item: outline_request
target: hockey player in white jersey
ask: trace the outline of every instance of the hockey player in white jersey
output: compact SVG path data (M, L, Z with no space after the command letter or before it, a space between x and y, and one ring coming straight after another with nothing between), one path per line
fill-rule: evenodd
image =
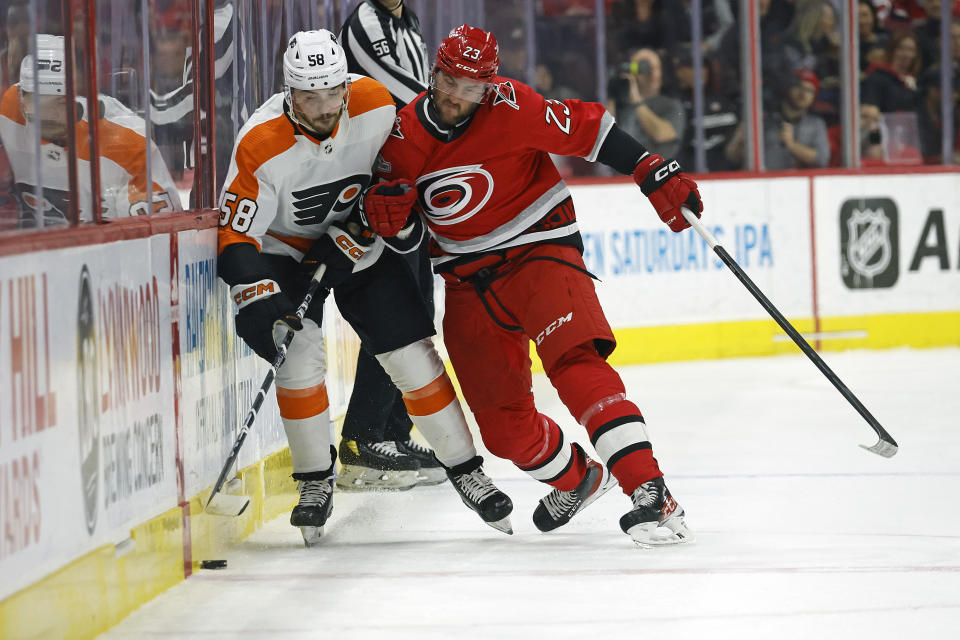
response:
M66 223L70 204L68 153L76 153L79 194L74 194L78 202L81 221L92 221L90 175L90 110L84 97L78 96L74 105L67 104L64 37L55 35L37 34L37 72L35 76L33 55L26 56L20 64L20 82L6 89L0 102L0 137L14 173L16 194L21 216L20 226L27 227ZM179 194L156 145L145 138L145 121L115 99L102 93L98 98L98 120L96 124L100 175L102 215L107 219L181 210ZM69 149L68 120L75 117L75 149ZM37 162L36 131L38 127L43 152ZM147 153L150 153L151 185L147 185ZM42 185L42 201L37 196L37 184Z
M435 331L412 277L396 252L385 251L381 238L362 233L352 214L357 198L370 180L379 149L391 131L396 113L390 94L381 84L369 78L347 73L345 55L335 36L326 30L299 32L291 37L283 57L284 90L263 103L240 131L221 196L218 270L237 304L237 332L258 355L271 362L276 352L276 337L292 327L297 332L276 378L278 405L290 447L295 480L299 482L300 501L291 514L291 524L301 528L308 545L316 542L331 511L336 452L332 445L325 377L326 364L322 332L322 299L313 302L301 324L295 317L295 310L317 265L326 265L321 285L333 291L337 306L402 393L408 411L435 452L463 501L493 527L510 534L511 502L484 473L459 402L432 341ZM411 206L403 193L398 206Z

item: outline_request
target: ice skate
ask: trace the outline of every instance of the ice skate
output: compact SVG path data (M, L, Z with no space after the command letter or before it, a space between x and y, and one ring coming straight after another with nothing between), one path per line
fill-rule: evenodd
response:
M477 456L453 468L447 468L446 472L452 483L465 505L474 511L490 526L502 532L512 535L513 532L509 517L513 507L512 502L508 496L498 489L482 469L482 457Z
M672 497L662 477L657 477L641 485L630 495L634 508L622 516L620 520L621 529L630 536L640 548L649 548L691 542L696 538L687 527L685 522L684 511Z
M291 512L290 521L292 525L300 528L307 548L316 545L323 534L324 526L332 511L333 478L327 478L320 480L301 480L298 484L300 499L298 504Z
M604 493L616 485L616 479L612 477L604 466L583 454L586 460L586 473L580 483L573 489L569 491L563 491L555 489L541 499L533 514L533 520L536 527L543 532L551 531L567 523L578 513Z
M436 458L432 450L419 444L411 438L404 441L399 440L395 443L398 451L416 459L419 463L418 480L419 485L426 486L440 484L447 480L446 471Z
M340 444L338 456L341 464L341 470L336 482L338 489L355 491L378 490L407 490L417 485L420 462L415 458L398 450L396 443L389 441L371 443L344 439Z

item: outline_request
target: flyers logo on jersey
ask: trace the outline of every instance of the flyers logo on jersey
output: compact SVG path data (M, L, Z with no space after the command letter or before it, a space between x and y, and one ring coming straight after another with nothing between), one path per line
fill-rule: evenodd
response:
M292 205L293 213L296 218L295 223L300 226L308 226L322 223L332 213L337 214L351 209L360 193L368 183L370 175L358 174L337 181L291 192L294 199Z
M427 174L416 181L423 210L433 223L441 226L458 224L477 214L492 196L494 181L492 175L478 165L472 165L448 168Z

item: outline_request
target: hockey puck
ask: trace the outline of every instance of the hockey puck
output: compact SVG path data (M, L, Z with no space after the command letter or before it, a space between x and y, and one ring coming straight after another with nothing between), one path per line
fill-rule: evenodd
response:
M217 560L204 560L200 562L200 568L205 569L222 569L227 567L227 560L223 559L219 559Z

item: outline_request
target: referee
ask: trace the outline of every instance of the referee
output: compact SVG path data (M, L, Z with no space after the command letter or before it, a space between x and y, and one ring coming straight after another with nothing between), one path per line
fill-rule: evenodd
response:
M361 348L358 357L356 377L342 430L339 458L343 468L337 484L342 489L406 489L419 484L436 484L446 480L446 474L429 449L418 444L410 436L412 425L400 393L374 357ZM363 0L347 18L340 35L347 59L349 71L371 77L384 85L390 92L399 110L427 89L428 79L427 55L417 16L399 0ZM417 215L410 220L414 223L405 240L384 239L389 247L404 257L418 283L429 312L433 314L433 276L427 251L427 235Z

